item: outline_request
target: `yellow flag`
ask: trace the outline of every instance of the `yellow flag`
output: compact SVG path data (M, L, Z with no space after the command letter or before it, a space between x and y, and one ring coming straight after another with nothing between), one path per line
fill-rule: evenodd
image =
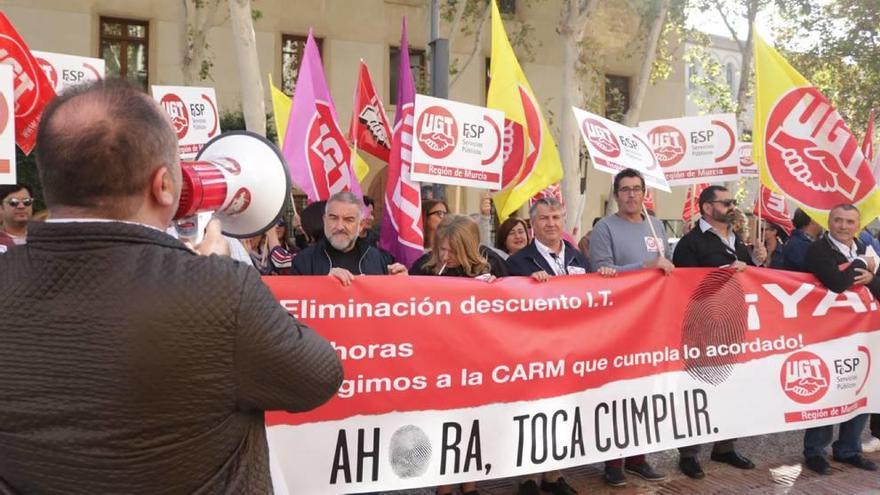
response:
M876 181L855 137L834 107L815 87L800 74L773 48L765 43L760 36L756 36L754 46L756 74L756 91L753 133L753 159L759 168L761 181L766 187L790 197L808 214L822 226L827 226L829 212L835 206L846 203L854 205L860 209L862 228L880 215L880 191L876 187Z
M492 39L490 81L487 97L487 107L505 111L505 139L512 139L506 145L502 190L493 197L499 217L502 221L540 191L562 179L563 171L559 155L552 135L543 117L536 98L518 62L505 32L495 0L492 0Z
M363 183L364 178L367 176L370 170L368 163L363 159L354 147L351 147L352 152L351 155L354 160L354 170L356 175L359 182Z
M276 139L279 147L283 146L285 136L290 112L292 104L292 99L285 94L278 88L273 83L271 74L268 75L271 93L273 112L275 120L277 134Z

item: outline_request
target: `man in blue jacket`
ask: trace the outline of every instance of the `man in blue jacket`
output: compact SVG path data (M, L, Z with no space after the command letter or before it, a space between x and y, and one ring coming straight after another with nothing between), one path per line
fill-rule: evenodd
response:
M407 275L406 267L399 263L388 264L388 260L377 247L373 246L366 238L361 238L362 219L365 208L362 200L352 193L347 191L337 193L328 199L323 219L324 227L324 237L303 250L294 258L292 275L330 275L338 279L343 285L348 286L356 275Z
M807 250L812 242L819 238L823 230L822 226L812 220L802 209L796 209L792 219L793 225L795 229L790 238L783 247L782 256L782 264L779 268L794 271L804 271L804 261L806 256Z

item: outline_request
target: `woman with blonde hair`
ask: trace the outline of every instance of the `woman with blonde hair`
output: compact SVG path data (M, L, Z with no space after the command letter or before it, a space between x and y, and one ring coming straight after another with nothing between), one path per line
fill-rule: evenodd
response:
M501 277L509 274L504 260L490 249L479 244L479 227L469 216L449 214L437 227L432 240L433 249L417 260L410 271L410 275L426 275L453 276L494 280L495 277Z

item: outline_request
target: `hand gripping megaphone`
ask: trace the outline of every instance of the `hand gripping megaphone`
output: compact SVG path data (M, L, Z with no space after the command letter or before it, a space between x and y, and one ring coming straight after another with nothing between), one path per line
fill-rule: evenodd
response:
M283 212L291 190L290 178L285 160L276 146L262 136L246 131L230 131L211 139L201 150L194 161L180 161L183 181L179 206L174 218L180 237L199 242L206 223L212 214L221 221L223 234L235 238L244 238L256 236L273 226Z

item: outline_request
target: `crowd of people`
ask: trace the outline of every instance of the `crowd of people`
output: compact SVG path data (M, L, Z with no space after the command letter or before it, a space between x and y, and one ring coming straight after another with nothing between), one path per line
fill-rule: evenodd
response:
M318 406L335 393L343 376L339 360L329 342L285 314L259 279L259 275L330 275L346 286L362 275L467 277L489 283L500 277L525 276L544 283L553 277L597 273L604 278L635 270L661 270L666 275L681 267L725 267L737 271L760 266L813 273L829 290L840 292L862 284L880 298L875 240L860 229L859 210L844 203L831 210L827 231L799 209L794 213L792 235L769 223L762 238L748 244L737 231L737 202L725 187L709 186L699 196L699 219L671 250L663 223L644 209L645 181L638 171L626 168L615 176L612 187L618 211L594 222L592 231L575 243L565 231L565 207L551 197L533 201L526 218L508 217L492 235L486 221L492 206L484 201L476 216L454 214L443 200L426 200L422 206L425 254L407 268L379 246L371 199L344 192L312 204L258 236L240 241L220 236L216 223L211 225L202 244L188 248L167 233L180 190L176 139L161 110L148 96L120 82L103 81L61 95L46 109L37 138L38 165L49 216L44 222L34 221L32 188L22 184L0 187L0 286L5 287L0 309L7 324L0 340L0 492L126 492L151 478L186 491L263 493L269 482L263 411L275 409L302 411ZM878 467L862 455L861 433L870 419L865 414L844 422L832 450L833 460L871 471ZM611 486L625 486L627 473L653 482L667 479L641 455L605 462L604 479ZM805 465L820 474L832 473L825 453L832 440L833 426L807 429L804 439ZM520 495L577 493L558 471L521 479ZM714 443L709 459L744 470L756 467L729 439ZM679 449L679 468L695 480L705 477L695 445ZM880 421L870 421L872 435L880 438ZM460 486L466 495L478 493L475 484ZM443 486L437 493L452 493L454 486ZM120 147L128 160L115 160ZM82 198L77 191L90 191L94 197ZM232 260L198 254L224 254ZM91 459L86 470L78 459Z

